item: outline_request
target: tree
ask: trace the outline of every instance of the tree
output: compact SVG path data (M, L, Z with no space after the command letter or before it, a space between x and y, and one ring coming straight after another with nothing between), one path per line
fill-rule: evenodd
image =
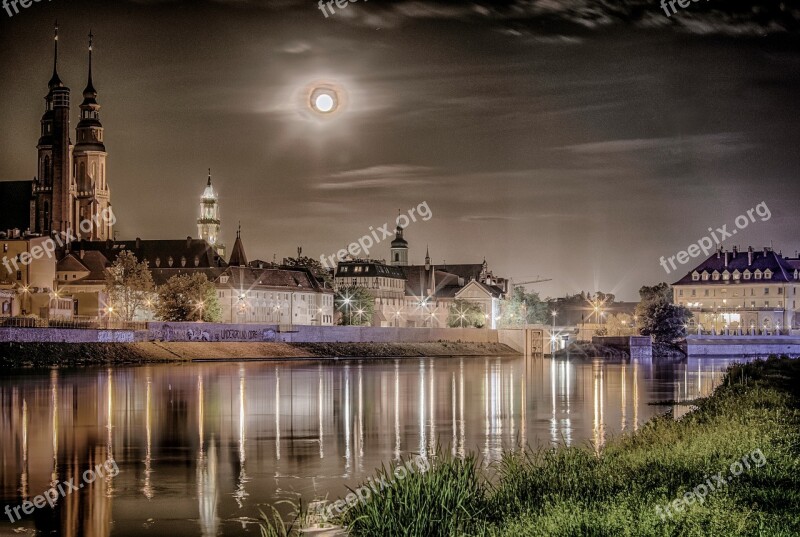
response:
M124 250L117 257L113 264L107 269L105 289L109 311L113 311L121 318L126 321L131 321L135 318L137 311L145 309L154 288L153 278L146 261L140 262L132 252Z
M611 336L625 336L634 335L635 330L632 316L625 313L620 313L615 315L613 314L608 316L605 321L605 326L607 329L607 334Z
M158 318L164 321L177 322L188 321L221 322L221 309L214 284L208 280L205 274L199 273L173 276L163 285L158 288L158 299L156 307L156 313Z
M312 273L320 282L324 282L329 288L333 286L333 279L330 271L321 264L319 260L303 256L299 256L292 258L285 258L283 261L283 265L289 267L297 267L309 269Z
M535 292L527 293L522 286L517 286L513 290L510 296L503 303L499 323L501 327L506 327L521 326L527 324L539 324L549 322L549 314L548 303L541 300L538 293Z
M456 299L450 306L447 321L448 327L453 328L469 328L467 327L482 328L485 326L486 320L485 314L478 304L461 299Z
M375 299L366 288L358 286L348 286L338 289L335 295L335 307L342 315L339 323L344 326L371 326L375 308Z
M665 282L652 287L645 286L641 288L639 292L641 300L636 309L636 314L639 320L640 330L641 335L650 336L658 343L672 343L686 336L686 324L693 314L685 307L673 304L673 293L671 287Z

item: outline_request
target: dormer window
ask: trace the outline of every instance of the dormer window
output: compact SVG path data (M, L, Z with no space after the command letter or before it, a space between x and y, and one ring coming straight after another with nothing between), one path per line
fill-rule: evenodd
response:
M796 280L800 279L800 270L797 270L797 268L794 272L794 279Z
M731 274L729 271L725 270L722 275L723 279L723 280L727 281L730 280Z
M752 273L748 270L745 270L743 274L744 280L750 280L751 278Z
M700 274L696 271L695 270L692 274L692 280L695 281L699 281L700 279Z
M709 274L707 271L703 271L702 276L702 280L704 281L708 281L709 279Z
M229 276L227 275L224 275L220 276L220 283L223 284L227 284L229 279Z
M187 262L186 258L187 257L183 256L181 258L181 267L185 267Z
M733 279L736 281L737 281L741 279L741 275L740 270L739 272L738 269L734 271L733 275Z
M199 256L195 256L194 261L194 266L197 267L198 267L200 263L200 259Z
M161 261L160 257L157 257L155 261L155 265L156 267L160 267L161 263Z
M764 279L771 279L773 275L772 271L770 269L766 269L764 273Z
M762 278L762 273L759 268L758 270L755 271L754 276L756 280L761 280Z
M172 256L169 256L167 262L169 267L172 267L174 263Z
M712 274L712 279L715 281L719 281L720 277L720 273L719 272L715 270Z

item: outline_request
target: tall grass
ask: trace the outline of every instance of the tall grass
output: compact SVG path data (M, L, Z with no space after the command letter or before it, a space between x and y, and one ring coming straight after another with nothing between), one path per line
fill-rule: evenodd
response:
M626 536L800 536L800 361L773 358L731 368L722 384L711 397L698 401L698 409L675 421L669 415L651 420L638 432L610 440L599 456L588 446L507 453L495 467L492 482L478 470L474 455L461 461L439 451L429 472L414 474L347 511L339 520L353 537L407 537ZM766 458L766 465L746 471L728 485L708 494L703 503L695 503L664 521L655 509L678 499L717 472L727 472L731 463L759 449ZM381 468L377 475L390 475L392 468Z
M429 537L447 537L465 531L473 525L473 518L483 516L486 503L486 487L483 479L478 474L475 456L469 456L462 460L446 456L439 449L432 458L431 468L426 473L418 472L410 474L402 480L396 480L392 486L374 495L365 503L359 503L347 511L340 520L353 536L362 535L379 536L388 535L417 535ZM382 468L377 472L378 477L391 478L395 466Z

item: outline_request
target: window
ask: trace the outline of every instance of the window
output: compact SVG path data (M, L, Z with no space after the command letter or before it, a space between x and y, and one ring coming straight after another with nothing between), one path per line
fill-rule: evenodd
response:
M681 290L683 289L679 290L679 296L682 297L683 297L683 290Z
M751 272L748 270L747 270L743 273L744 277L744 280L750 280L751 278Z
M768 288L764 288L764 295L766 296L770 294L769 292L769 288L767 287Z
M704 295L705 297L709 297L709 290L707 289L704 290Z
M695 281L699 281L700 279L700 275L699 273L695 271L692 275L692 280Z
M720 274L718 271L714 271L712 275L712 277L714 281L718 281L720 278Z
M704 271L702 274L702 279L703 281L707 281L709 280L709 276L708 272Z
M691 290L691 295L692 297L696 297L696 290L694 289Z
M778 288L778 295L783 295L783 288Z

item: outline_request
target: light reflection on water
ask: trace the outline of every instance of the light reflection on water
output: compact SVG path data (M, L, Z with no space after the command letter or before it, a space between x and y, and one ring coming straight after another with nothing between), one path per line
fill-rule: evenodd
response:
M12 525L6 517L0 524L0 535L12 535L12 528L29 528L64 536L191 535L259 535L253 521L260 511L298 491L306 498L339 498L378 467L414 452L427 456L439 449L461 456L471 451L479 454L484 465L498 459L504 449L517 449L521 442L534 446L589 444L600 450L610 436L637 430L645 421L669 408L647 404L655 401L692 399L712 393L732 359L698 359L679 364L576 362L540 359L476 357L325 363L212 363L95 369L10 372L0 380L2 442L0 450L1 505L16 506L73 477L77 484L83 471L113 456L121 471L115 478L96 482L60 500L55 510L42 508ZM685 406L677 406L676 415L687 411Z

